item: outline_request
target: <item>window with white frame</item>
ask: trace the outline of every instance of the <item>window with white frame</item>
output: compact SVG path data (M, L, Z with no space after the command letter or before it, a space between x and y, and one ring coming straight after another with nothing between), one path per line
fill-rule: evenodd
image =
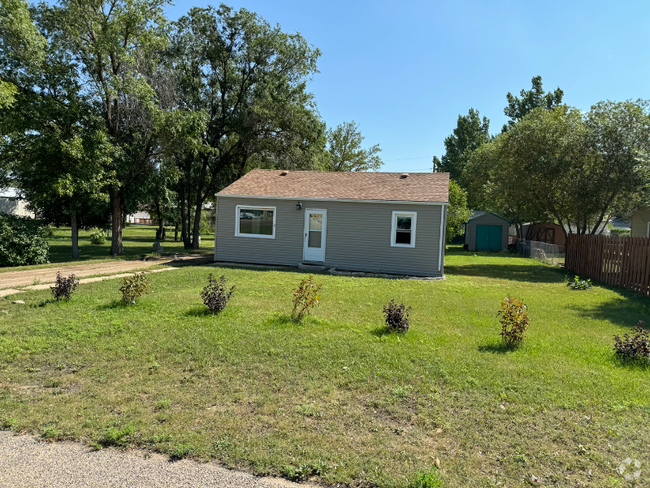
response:
M239 206L239 204L236 208L236 218L235 235L243 237L275 238L275 227L276 207Z
M417 216L417 212L404 212L392 211L392 218L391 241L391 246L396 247L415 247Z

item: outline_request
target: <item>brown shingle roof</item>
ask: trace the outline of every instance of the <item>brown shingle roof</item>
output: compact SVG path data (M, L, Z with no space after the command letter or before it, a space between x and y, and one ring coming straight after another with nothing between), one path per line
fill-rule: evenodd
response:
M400 178L407 173L298 171L291 171L255 169L218 193L219 196L245 196L291 198L333 199L350 200L373 200L448 203L449 173L409 173L406 178Z

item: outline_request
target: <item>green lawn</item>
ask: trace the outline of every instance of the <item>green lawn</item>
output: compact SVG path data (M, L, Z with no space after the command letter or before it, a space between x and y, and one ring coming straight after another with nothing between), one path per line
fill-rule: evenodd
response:
M123 232L124 256L119 259L137 259L152 254L157 227L140 225L128 225ZM50 263L59 263L71 261L71 239L70 228L53 228L54 237L49 239L50 249ZM89 238L90 232L81 230L79 234L80 260L111 259L109 255L111 242L107 240L101 245L92 245ZM167 234L172 239L162 242L164 255L169 255L193 252L212 252L214 244L214 234L207 234L202 236L202 248L198 251L185 250L181 241L173 241L173 230Z
M117 280L82 285L69 303L52 303L46 290L22 293L23 307L0 298L0 424L17 432L36 432L46 438L76 438L100 445L133 445L177 456L219 460L225 466L297 479L311 477L324 484L355 486L408 486L418 471L431 470L438 458L443 486L523 486L534 474L548 486L634 486L615 471L627 457L641 461L642 474L635 486L650 484L650 371L618 365L612 355L612 335L624 333L640 319L650 323L650 301L625 291L598 287L585 291L570 291L561 270L508 254L473 254L454 249L447 254L445 281L426 281L316 276L323 285L321 306L301 325L289 321L291 291L305 274L286 271L207 267L193 267L149 276L153 292L133 307L120 305ZM531 324L526 345L517 351L504 353L498 345L500 327L495 313L507 293L522 298L530 307ZM210 271L225 275L238 289L228 308L219 316L205 314L199 295ZM393 298L413 307L411 330L401 337L383 332L381 307Z

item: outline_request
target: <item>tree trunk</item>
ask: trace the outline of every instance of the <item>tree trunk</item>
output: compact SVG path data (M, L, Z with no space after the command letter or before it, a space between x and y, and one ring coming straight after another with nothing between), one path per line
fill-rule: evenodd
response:
M175 242L178 241L178 235L179 231L178 228L178 224L176 224L174 228L174 240Z
M123 204L121 191L113 186L109 189L109 193L112 215L112 241L110 253L111 256L122 255L124 252L122 237L123 225Z
M200 224L202 208L202 204L197 206L195 212L193 227L192 232L192 249L199 249Z
M71 216L71 228L72 250L72 260L79 260L78 236L79 235L78 230L77 215L73 212Z

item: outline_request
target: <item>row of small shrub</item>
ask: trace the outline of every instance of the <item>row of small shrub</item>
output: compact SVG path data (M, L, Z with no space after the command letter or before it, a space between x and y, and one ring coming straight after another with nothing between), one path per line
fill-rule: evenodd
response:
M525 336L530 320L527 306L519 299L507 295L497 314L501 324L501 338L504 346L512 349L521 345L525 340ZM616 335L614 349L616 356L625 361L640 361L650 363L650 339L641 320L632 330L633 334L624 334L623 339ZM292 320L299 322L319 304L322 285L314 283L312 275L301 280L299 286L293 290L293 299ZM210 273L207 286L200 292L203 302L210 312L217 313L223 311L234 294L236 286L226 287L226 279L223 275L217 279ZM383 309L385 324L390 331L401 333L408 331L410 324L409 317L412 309L402 304L397 304L393 298ZM131 277L124 277L121 285L122 301L126 304L135 304L137 299L149 291L150 284L144 273L136 273ZM79 280L73 274L66 278L58 272L56 282L51 289L56 300L69 299L79 284ZM584 289L591 286L590 280L583 284L577 275L573 283L580 283L575 289Z

